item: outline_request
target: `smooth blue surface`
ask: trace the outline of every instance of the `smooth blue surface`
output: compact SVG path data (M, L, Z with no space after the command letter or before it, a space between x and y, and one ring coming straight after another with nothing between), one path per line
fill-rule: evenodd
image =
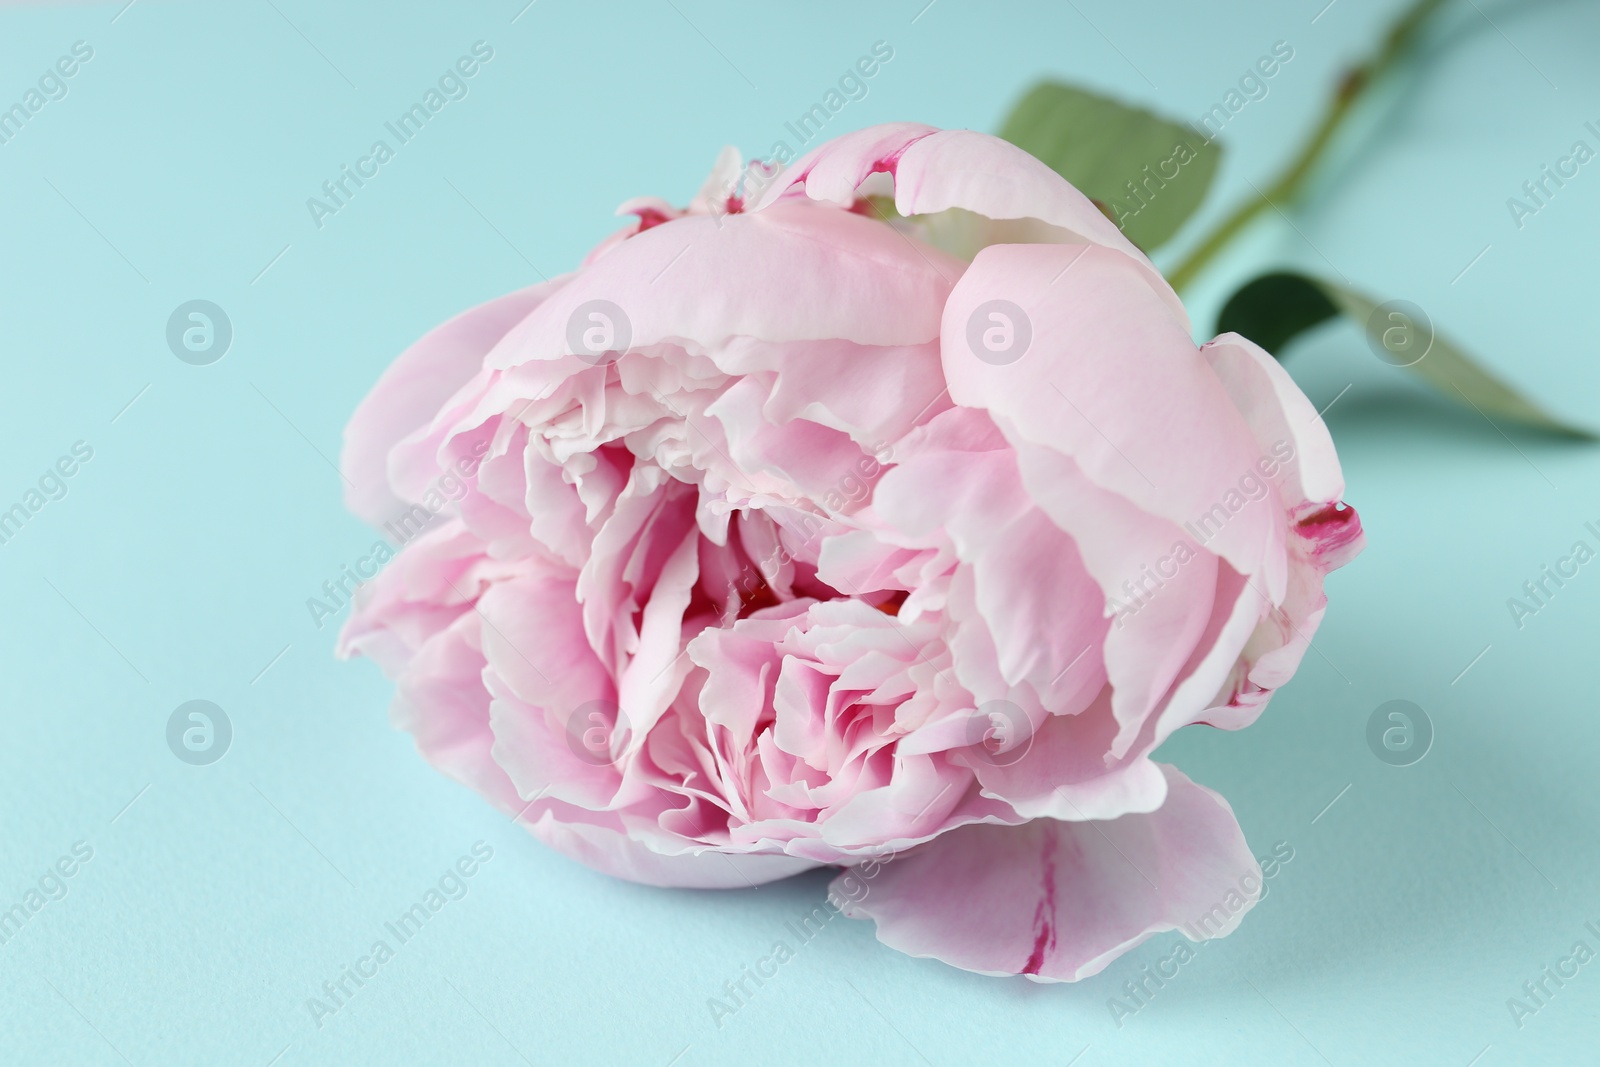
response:
M759 154L880 39L895 55L827 132L904 118L990 130L1034 76L1066 76L1185 117L1198 117L1280 39L1296 56L1232 122L1210 219L1290 154L1342 65L1376 35L1394 8L1361 0L1304 3L737 5L685 0L599 5L553 0L462 4L138 3L0 9L0 105L10 104L81 39L94 56L0 153L0 508L14 502L80 440L94 455L0 552L0 909L18 900L79 841L94 854L0 951L0 1061L6 1064L789 1063L1535 1063L1591 1060L1600 1028L1600 961L1585 966L1518 1027L1505 1003L1600 926L1599 562L1591 562L1519 630L1505 602L1600 524L1600 450L1490 425L1371 358L1355 329L1333 326L1294 350L1289 365L1332 425L1371 547L1329 583L1333 609L1299 676L1249 731L1183 733L1165 755L1230 799L1259 855L1286 841L1295 853L1237 935L1207 946L1150 1003L1117 1024L1107 1000L1177 937L1156 939L1076 987L981 978L878 946L869 925L836 919L720 1028L705 1003L822 897L822 875L726 894L659 891L608 880L548 851L424 763L385 720L390 688L370 663L339 664L304 603L373 539L342 507L334 459L345 418L388 361L424 330L464 307L571 267L612 226L614 205L639 193L687 199L725 142ZM1294 263L1423 305L1451 335L1565 416L1600 425L1594 299L1600 160L1518 229L1504 202L1600 121L1600 15L1587 3L1509 5L1461 6L1398 104L1376 116L1293 226L1274 218L1197 292L1195 321L1206 324L1229 284L1264 263ZM336 215L315 226L304 203L480 39L495 53L454 100ZM318 1024L305 1004L480 840L494 856L343 1008ZM1397 697L1423 706L1438 734L1425 760L1401 769L1374 759L1363 736L1372 709ZM166 348L168 314L192 298L222 305L235 334L221 362L192 367ZM235 735L220 763L191 767L167 749L167 717L192 698L224 707Z

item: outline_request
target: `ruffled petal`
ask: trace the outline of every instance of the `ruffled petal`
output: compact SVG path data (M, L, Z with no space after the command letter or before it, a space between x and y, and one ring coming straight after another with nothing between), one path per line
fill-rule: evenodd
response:
M485 662L480 646L480 630L477 616L469 612L423 644L396 681L396 692L390 715L393 725L412 734L419 752L439 771L482 794L503 811L515 812L519 798L510 778L491 756L494 738L490 725L490 700L479 679Z
M1161 766L1169 784L1166 800L1157 811L1093 823L1037 820L1015 827L976 825L959 828L876 867L842 873L829 890L849 917L874 919L880 941L909 955L935 958L964 969L992 975L1024 974L1042 981L1075 981L1097 973L1120 955L1159 932L1181 929L1192 941L1227 935L1259 898L1262 874L1226 801L1169 766Z
M387 473L388 453L401 439L431 422L443 400L468 383L481 368L485 355L520 321L564 283L559 279L514 292L468 310L428 332L390 365L360 404L346 426L340 466L347 480L346 505L359 517L377 526L406 506L390 487Z
M622 311L625 321L611 322L613 342L625 335L630 349L666 342L690 342L700 351L713 351L737 336L776 342L845 340L875 346L922 345L937 338L943 300L965 265L930 247L916 247L903 235L874 220L799 200L753 215L685 216L636 235L587 268L532 314L495 349L486 365L502 369L533 361L559 361L549 372L557 381L592 365L581 359L568 331L573 320L585 321L596 301L606 301Z
M1044 226L1026 229L995 227L981 243L1046 243L1097 244L1125 255L1136 265L1149 286L1188 327L1187 314L1175 292L1148 259L1090 199L1040 160L996 136L969 130L940 130L920 124L902 123L872 127L832 140L798 160L759 198L758 211L778 203L798 185L809 198L848 208L862 195L861 185L874 173L893 175L896 212L905 217L932 215L949 211L968 212L996 222L1035 220Z
M1219 513L1206 545L1245 574L1257 572L1283 516L1263 507L1248 507L1239 482L1254 473L1259 454L1253 435L1189 335L1186 325L1171 315L1125 256L1094 246L1006 245L984 249L952 292L943 319L942 352L952 398L960 405L985 408L1013 442L1031 442L1072 457L1091 482L1133 502L1145 512L1181 524ZM991 301L1007 301L1023 314L1010 338L1018 354L998 363L980 357L968 337L989 322L1017 318L1016 310L993 309ZM1024 349L1024 323L1032 329Z
M1339 500L1345 488L1341 468L1327 427L1310 401L1278 362L1259 346L1238 334L1226 333L1205 344L1200 350L1251 428L1273 482L1282 488L1285 505L1292 508L1304 502L1329 503Z

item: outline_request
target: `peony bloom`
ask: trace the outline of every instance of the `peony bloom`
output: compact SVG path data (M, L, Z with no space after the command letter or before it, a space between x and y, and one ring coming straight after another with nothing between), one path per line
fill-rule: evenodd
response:
M1183 305L1159 273L1082 194L1033 157L989 135L901 124L853 132L813 151L748 199L726 193L738 164L727 157L687 211L650 199L623 206L639 219L600 245L574 273L489 302L435 329L390 367L349 423L343 460L353 510L380 524L442 487L460 499L363 588L340 649L373 657L398 683L393 715L434 765L480 792L549 845L607 874L663 886L742 887L822 865L843 867L833 897L895 949L980 972L1076 981L1160 930L1227 934L1260 892L1260 870L1226 801L1149 754L1182 725L1247 726L1295 670L1324 611L1323 578L1362 542L1330 439L1314 408L1267 353L1235 334L1195 347Z

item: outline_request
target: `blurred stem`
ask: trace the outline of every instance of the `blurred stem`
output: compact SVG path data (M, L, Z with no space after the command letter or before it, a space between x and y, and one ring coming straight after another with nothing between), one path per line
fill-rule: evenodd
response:
M1263 211L1293 200L1364 93L1397 63L1414 43L1425 20L1446 0L1416 0L1390 28L1378 50L1363 63L1349 70L1342 78L1317 127L1290 165L1264 192L1258 189L1256 196L1240 205L1168 275L1170 283L1180 291L1235 237Z

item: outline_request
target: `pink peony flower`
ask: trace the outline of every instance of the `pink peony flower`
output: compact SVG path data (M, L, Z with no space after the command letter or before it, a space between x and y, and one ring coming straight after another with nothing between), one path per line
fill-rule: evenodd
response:
M1182 725L1247 726L1295 670L1324 611L1323 576L1357 551L1362 538L1326 427L1271 356L1236 334L1195 347L1182 303L1154 267L1082 194L1033 157L989 135L901 124L850 133L803 157L750 201L720 193L738 166L729 156L686 212L651 199L625 205L639 220L601 244L575 273L495 300L439 326L392 365L350 421L343 457L352 509L378 524L444 484L460 486L459 510L412 539L360 595L340 650L372 656L398 683L393 715L432 763L519 817L543 842L605 873L662 886L741 887L819 866L843 867L832 898L896 949L985 973L1076 981L1156 932L1229 933L1260 892L1260 870L1226 801L1149 754Z

